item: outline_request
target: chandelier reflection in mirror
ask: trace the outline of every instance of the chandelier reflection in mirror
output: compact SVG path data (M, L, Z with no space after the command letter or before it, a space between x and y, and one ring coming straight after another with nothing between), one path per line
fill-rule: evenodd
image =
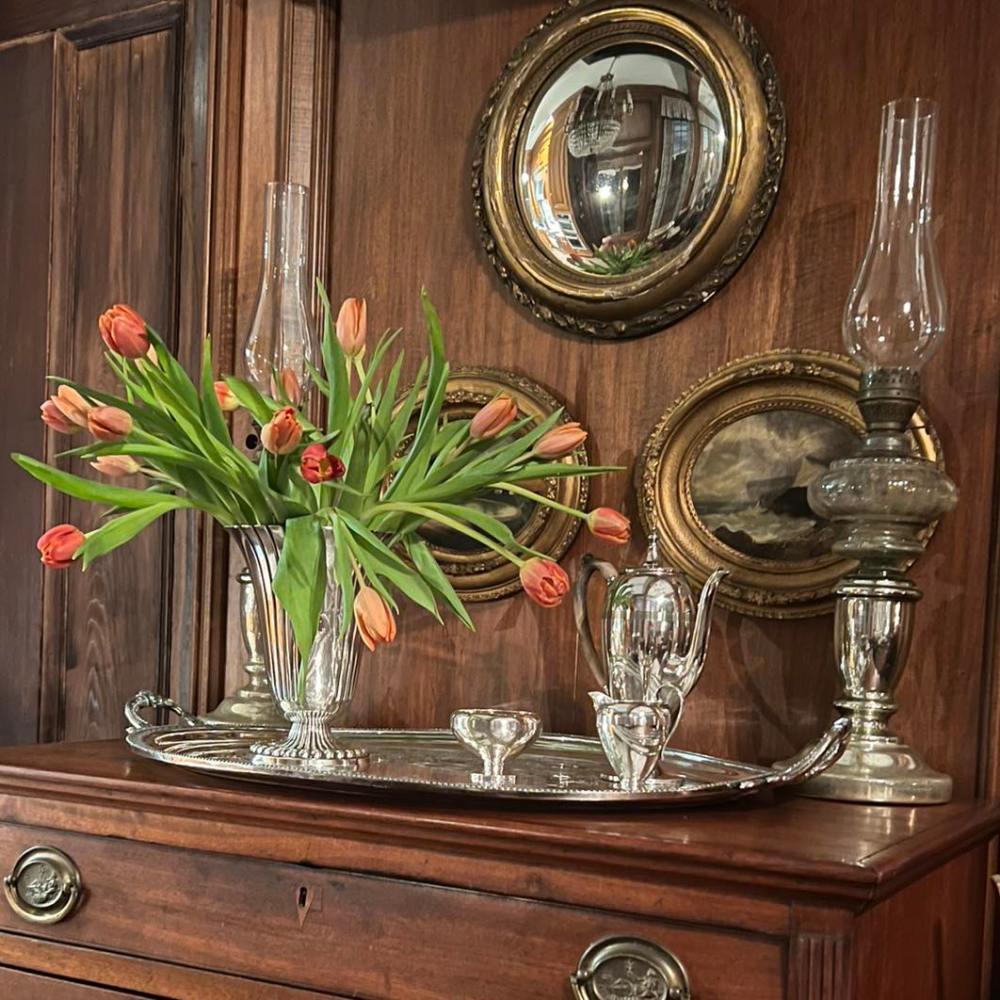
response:
M711 81L679 52L653 42L615 44L573 62L542 94L532 113L520 159L521 205L539 248L562 264L590 275L618 275L636 271L688 240L717 199L726 145L726 129Z
M581 158L606 152L613 146L622 126L624 117L633 113L634 109L631 91L627 90L619 106L613 71L616 59L612 59L608 72L603 74L596 89L588 97L583 90L578 93L576 106L569 116L566 125L568 148L572 157Z

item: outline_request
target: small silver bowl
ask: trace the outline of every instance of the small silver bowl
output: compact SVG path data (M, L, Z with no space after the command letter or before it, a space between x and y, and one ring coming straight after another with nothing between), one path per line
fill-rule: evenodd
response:
M504 767L507 761L514 758L535 740L541 731L540 716L530 712L495 709L463 709L453 712L450 722L452 731L462 744L482 759L483 763L482 779L498 785L510 782L510 776L504 775Z

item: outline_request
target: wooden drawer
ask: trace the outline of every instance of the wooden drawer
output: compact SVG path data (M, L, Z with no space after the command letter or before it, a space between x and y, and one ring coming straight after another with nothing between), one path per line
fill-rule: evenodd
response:
M0 994L18 1000L119 1000L130 997L140 997L139 994L108 989L4 967L0 967Z
M669 949L685 964L697 1000L772 1000L784 996L784 942L764 937L675 924L616 913L333 870L323 870L10 825L0 828L0 862L7 870L23 850L42 843L67 853L80 868L84 889L83 905L65 921L48 926L28 924L4 904L0 913L0 928L45 938L373 1000L556 1000L570 997L569 976L583 951L595 940L616 934L641 937Z

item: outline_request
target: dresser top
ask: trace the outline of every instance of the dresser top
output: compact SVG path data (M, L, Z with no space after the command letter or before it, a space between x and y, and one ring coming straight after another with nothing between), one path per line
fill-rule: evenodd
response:
M425 858L487 858L496 863L590 867L604 872L641 872L643 877L678 876L861 901L878 899L1000 830L1000 804L966 801L931 807L868 806L768 795L718 807L630 812L471 804L431 795L409 800L294 790L204 776L138 757L119 740L0 748L0 820L273 858L329 864L332 845L368 845L368 852L409 851Z

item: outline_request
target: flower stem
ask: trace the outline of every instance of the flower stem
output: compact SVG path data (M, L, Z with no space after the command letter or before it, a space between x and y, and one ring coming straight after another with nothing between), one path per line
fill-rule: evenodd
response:
M515 484L507 482L497 482L494 487L518 495L582 520L587 520L587 513L570 507Z
M523 565L525 561L505 547L501 545L487 535L465 525L456 519L427 507L416 504L400 502L379 504L379 511L390 511L394 510L406 513L411 513L436 522L459 532L476 541L499 554L513 564L519 567Z

